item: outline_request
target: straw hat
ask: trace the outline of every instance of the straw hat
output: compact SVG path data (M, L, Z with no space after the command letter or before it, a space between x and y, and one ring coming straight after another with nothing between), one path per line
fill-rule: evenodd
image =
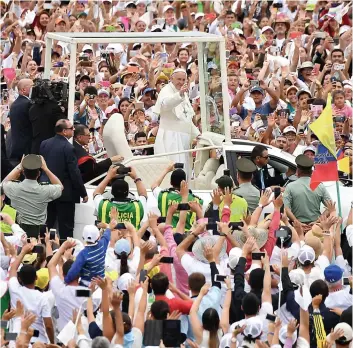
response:
M256 241L259 248L263 247L265 244L268 238L268 230L266 229L261 228L249 227L249 232L251 236L255 238ZM233 231L233 235L240 248L242 248L245 243L247 239L243 231L237 230Z
M192 248L192 251L196 259L202 262L207 263L209 263L208 262L204 255L204 247L207 245L214 247L219 237L220 236L204 236L206 237L199 238L196 240ZM226 251L226 241L224 241L219 257L221 258L225 255Z
M322 244L319 238L315 236L309 231L305 236L304 240L306 245L307 245L313 248L315 253L315 259L317 259L322 253L323 249Z

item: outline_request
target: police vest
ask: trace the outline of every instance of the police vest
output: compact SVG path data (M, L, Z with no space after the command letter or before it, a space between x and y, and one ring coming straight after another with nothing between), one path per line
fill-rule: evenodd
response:
M119 202L107 200L103 200L99 203L98 210L98 219L103 223L110 224L110 218L109 213L113 206L117 211L117 222L129 222L136 228L140 228L140 223L144 215L144 211L143 206L141 202L136 200L128 200L125 202Z
M166 217L169 206L173 204L180 204L182 199L179 193L172 188L163 191L158 195L158 207L161 213L161 217ZM185 230L190 230L196 218L196 214L192 212L188 212L186 217L186 221ZM203 205L203 200L195 195L191 192L189 192L188 201L195 201ZM176 227L179 220L179 212L176 212L173 216L172 221L172 225L174 229Z
M232 203L230 207L231 212L230 217L230 222L240 222L247 214L248 207L247 203L245 199L240 197L233 194L232 197L233 198ZM219 207L219 218L221 219L223 207L224 207L224 201L222 201Z
M17 211L12 207L8 205L4 205L3 210L2 208L1 213L5 213L9 215L14 222L16 222L16 217ZM12 235L13 233L11 228L12 227L8 225L1 221L0 224L1 232L5 234L3 235Z

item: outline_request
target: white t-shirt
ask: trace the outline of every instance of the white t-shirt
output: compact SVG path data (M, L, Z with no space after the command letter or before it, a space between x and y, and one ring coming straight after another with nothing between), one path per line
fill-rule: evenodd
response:
M264 341L263 342L267 341L268 327L268 320L266 320L267 313L273 315L273 307L271 303L267 302L263 302L259 311L258 315L263 322L263 327L261 337L261 341ZM239 321L234 323L230 326L228 333L232 333L237 326L241 327L246 324L247 319L243 319ZM242 335L238 335L237 338L238 346L242 346L244 336Z
M339 291L331 292L329 294L325 301L325 306L328 308L339 308L344 310L351 306L353 301L353 296L349 293L350 291L350 287L348 286Z
M54 294L57 308L59 313L59 317L57 320L58 330L61 331L67 323L72 318L73 310L79 308L85 300L85 298L75 296L77 289L82 289L87 290L87 288L80 286L75 286L67 285L61 280L59 276L54 276L50 281L50 288Z
M107 250L105 261L105 265L106 271L110 272L111 271L116 271L120 274L120 268L121 262L119 258L118 260L114 252L114 248L110 247ZM140 247L134 247L132 254L132 258L128 258L128 265L129 273L134 277L136 277L136 272L139 264L140 258Z
M49 343L44 323L43 318L51 318L51 311L48 302L47 298L44 294L37 290L28 288L19 284L17 277L11 277L9 281L9 287L11 302L11 307L16 309L16 303L18 300L22 302L26 311L29 311L33 313L37 316L32 328L39 331L39 337L35 338L32 338L31 342L42 341L40 342Z
M207 263L202 262L198 260L194 257L187 253L186 253L182 256L181 261L181 263L188 275L198 272L203 274L205 276L206 280L207 283L211 283L211 274L210 265ZM224 275L227 269L228 259L229 258L222 258L220 261L220 265L216 265L220 275L221 274Z

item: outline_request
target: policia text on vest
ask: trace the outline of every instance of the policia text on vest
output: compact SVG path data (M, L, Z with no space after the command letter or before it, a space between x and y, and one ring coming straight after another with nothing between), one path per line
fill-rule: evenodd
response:
M161 191L158 196L158 208L160 211L162 217L166 217L168 210L169 206L173 204L177 204L181 203L182 197L174 188L172 188L165 190ZM185 230L190 230L196 218L196 214L192 212L188 212L186 217L186 221ZM202 206L203 204L203 200L195 195L191 192L189 192L188 201L195 201ZM172 224L173 228L176 227L179 220L179 212L173 215Z

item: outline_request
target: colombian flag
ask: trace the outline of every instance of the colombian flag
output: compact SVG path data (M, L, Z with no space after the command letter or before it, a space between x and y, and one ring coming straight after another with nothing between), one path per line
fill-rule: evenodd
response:
M309 127L318 138L323 145L336 159L336 147L334 135L333 120L332 115L331 94L328 94L326 107L322 112L319 118L312 123Z
M330 181L338 181L338 175L337 160L323 144L319 144L314 160L314 170L311 177L310 188L314 191L321 182Z

